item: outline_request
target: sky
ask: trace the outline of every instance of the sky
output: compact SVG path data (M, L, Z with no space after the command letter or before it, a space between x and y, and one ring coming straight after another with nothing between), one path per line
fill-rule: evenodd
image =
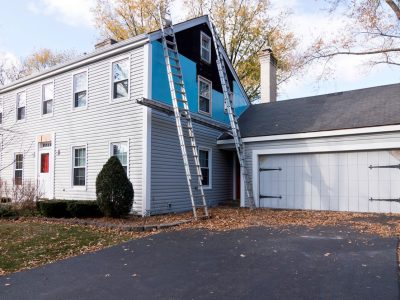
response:
M0 57L13 60L20 59L41 48L49 48L55 50L74 50L78 53L87 53L93 51L95 43L102 39L93 21L91 10L95 4L96 0L14 0L3 3L0 12ZM292 80L281 86L279 90L279 100L336 92L380 85L396 83L400 81L400 73L398 68L381 65L371 69L363 64L365 58L346 56L335 58L333 65L333 74L327 80L318 80L321 69L317 66L313 67L300 77ZM337 32L344 21L341 16L328 17L316 0L271 0L275 14L283 9L289 9L291 13L289 20L289 28L293 31L300 41L300 46L305 45L319 35L329 35ZM182 7L182 0L175 0L171 8L174 21L179 21L184 11Z

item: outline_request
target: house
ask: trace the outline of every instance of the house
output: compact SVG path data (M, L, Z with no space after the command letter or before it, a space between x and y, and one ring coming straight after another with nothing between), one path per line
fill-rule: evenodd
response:
M17 186L31 181L38 183L44 198L59 199L94 200L96 176L109 157L114 155L119 158L133 184L135 195L132 211L140 215L183 211L191 209L190 200L174 117L171 113L171 98L161 40L161 31L155 31L120 42L109 40L98 45L96 51L69 62L12 83L0 89L2 140L0 176L2 180ZM231 64L224 54L229 83L233 91L233 101L246 151L246 165L253 183L253 191L256 205L262 207L385 212L400 212L400 171L398 167L400 156L400 112L397 103L400 85L394 85L277 102L275 60L270 50L266 49L261 55L261 104L251 105ZM224 107L222 89L215 60L215 48L213 44L208 17L204 16L175 25L180 60L200 158L204 189L208 205L214 205L232 199L240 202L241 207L248 205L233 140L229 134L229 119Z
M38 74L18 80L0 89L2 124L1 179L18 186L24 182L38 182L43 198L58 199L95 200L95 178L110 155L117 155L134 187L133 211L138 214L161 213L191 209L174 116L137 103L141 98L150 99L168 107L172 102L159 30L116 43L110 40L98 45L96 51ZM174 25L190 108L193 115L197 143L201 160L205 193L209 206L232 198L232 171L234 163L233 151L219 150L216 142L219 136L228 129L229 121L224 109L223 97L214 56L215 52L207 16ZM234 102L238 113L243 112L249 105L249 101L230 63L227 73L234 90Z

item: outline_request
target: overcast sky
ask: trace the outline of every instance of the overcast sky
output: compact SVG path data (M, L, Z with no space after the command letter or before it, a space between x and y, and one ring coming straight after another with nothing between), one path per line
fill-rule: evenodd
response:
M0 55L12 59L17 59L23 57L40 48L49 48L57 50L68 50L73 49L80 53L92 51L94 45L99 38L99 34L93 23L90 9L94 4L96 0L19 0L17 1L5 1L0 11ZM400 70L394 67L382 66L373 69L363 66L362 58L350 57L340 57L334 61L334 73L328 80L322 81L317 80L320 71L317 66L311 69L302 77L291 81L280 88L279 99L293 98L387 84L400 82ZM283 8L289 8L292 12L289 25L304 45L320 34L327 35L335 33L339 30L343 22L341 16L328 17L315 0L271 0L277 12ZM175 0L172 9L174 20L178 21L183 10L180 4L180 0Z

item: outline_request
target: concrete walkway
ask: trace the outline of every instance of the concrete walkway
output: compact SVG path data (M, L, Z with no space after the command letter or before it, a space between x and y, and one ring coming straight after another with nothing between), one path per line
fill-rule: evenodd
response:
M362 235L347 228L326 228L314 229L296 228L289 231L258 227L242 230L236 230L228 232L211 232L204 230L194 230L163 233L147 238L136 240L97 252L68 259L34 269L7 276L0 277L0 299L218 299L399 299L399 288L396 255L397 238L386 239L369 235Z

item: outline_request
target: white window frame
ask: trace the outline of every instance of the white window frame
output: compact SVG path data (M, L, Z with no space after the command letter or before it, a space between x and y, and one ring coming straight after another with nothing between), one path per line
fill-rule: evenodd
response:
M198 111L201 115L202 114L209 116L212 116L212 93L213 89L212 88L212 81L209 80L201 76L198 76ZM210 97L209 102L210 100L209 107L209 112L207 112L200 110L200 84L201 80L204 83L209 84L210 90Z
M24 165L25 157L24 153L20 152L15 152L17 153L14 153L14 164L13 177L13 186L15 186L15 172L20 170L21 172L21 185L23 185L24 177ZM16 166L17 161L16 160L16 156L18 155L22 155L22 169L17 169Z
M72 101L71 103L72 111L86 110L88 108L89 96L89 73L88 68L82 68L72 73L71 76L72 96ZM75 91L74 76L83 73L86 72L86 105L81 107L75 107Z
M200 39L200 56L201 60L209 64L211 63L212 57L211 59L212 51L212 41L211 37L202 31L201 30ZM210 41L209 43L209 47L207 47L203 46L203 37L205 37ZM209 53L209 58L208 60L204 58L203 57L202 52L203 54L203 49L207 50Z
M109 157L113 156L113 150L112 145L118 143L126 143L127 145L127 177L130 178L129 174L130 172L130 154L129 156L130 150L130 143L129 139L124 139L122 140L113 140L109 142Z
M71 176L70 181L70 185L72 189L77 190L85 190L86 192L88 183L87 184L88 176L88 145L86 144L78 144L71 146L71 158L70 165L71 169L70 176ZM78 186L74 185L74 177L75 159L75 155L74 151L78 148L84 148L86 149L85 168L85 185L83 186Z
M110 90L110 103L118 103L129 100L130 99L131 91L131 55L127 55L123 56L120 56L110 61L110 83L111 81ZM114 92L113 64L120 61L127 59L129 68L128 69L128 93L127 97L119 98L113 98Z
M26 89L24 89L16 92L15 98L15 102L16 114L15 113L16 122L26 122L27 116L27 99L28 101L27 93ZM22 93L25 93L25 115L24 119L19 120L18 117L18 95Z
M209 184L207 185L203 185L203 188L206 189L212 189L212 172L213 170L212 165L213 167L212 160L213 156L212 153L212 149L207 147L204 147L200 146L199 148L198 146L199 162L200 160L200 151L207 151L208 153L208 161L209 179ZM201 165L200 166L201 168Z
M54 106L55 102L54 98L55 94L55 84L54 79L41 83L41 91L40 95L41 99L40 104L41 105L40 109L41 115L42 117L46 117L53 116L54 112ZM44 89L43 89L45 85L49 85L47 84L51 84L53 85L53 89L52 106L52 112L50 113L44 114L43 110L44 96Z

